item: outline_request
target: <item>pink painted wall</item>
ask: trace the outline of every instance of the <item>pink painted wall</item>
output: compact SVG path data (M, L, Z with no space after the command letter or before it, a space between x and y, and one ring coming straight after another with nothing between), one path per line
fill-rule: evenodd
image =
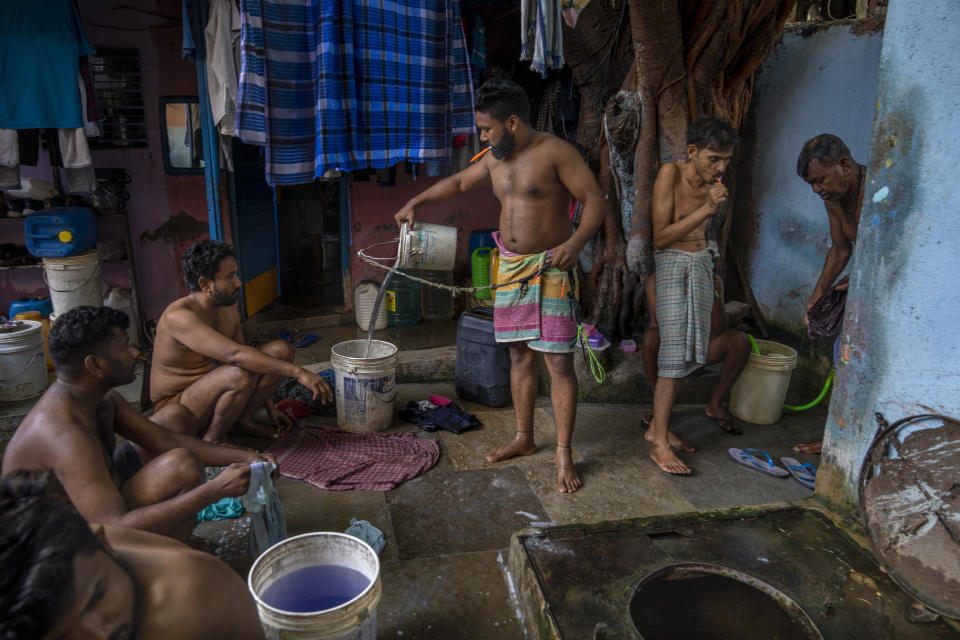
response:
M393 216L409 199L436 183L440 179L419 177L414 181L413 176L404 172L400 164L397 173L397 187L378 186L375 175L367 182L351 182L351 216L352 238L351 277L354 288L364 279L382 280L385 272L362 261L355 255L358 249L368 247L374 243L397 239L399 235ZM472 230L498 228L500 205L490 187L477 189L454 199L431 205L420 210L417 217L420 221L453 226L458 229L458 245L455 270L457 278L469 275L469 237ZM370 253L375 256L397 255L395 245L374 248ZM353 292L346 292L351 298Z
M78 4L87 36L93 46L136 48L139 53L149 147L126 150L92 150L94 166L104 168L124 167L130 176L128 211L140 304L147 318L157 318L169 302L186 293L179 271L180 254L190 243L206 235L208 226L204 176L169 176L164 173L160 137L159 98L166 96L197 96L195 65L181 59L182 33L180 0L128 0L124 5L170 17L176 25L161 17L127 9L112 9L119 4L111 0L89 0ZM39 269L0 270L0 312L5 311L12 299L21 295L43 295L46 289ZM22 242L22 223L15 220L0 220L0 242ZM125 266L109 264L104 271L104 279L113 286L128 286ZM52 179L47 159L41 158L41 167L23 167L23 176ZM115 235L114 220L101 222L101 237Z

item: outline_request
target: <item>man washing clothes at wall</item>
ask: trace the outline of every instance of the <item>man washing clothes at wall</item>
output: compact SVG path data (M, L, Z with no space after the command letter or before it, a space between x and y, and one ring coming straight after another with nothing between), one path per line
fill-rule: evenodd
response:
M99 638L114 640L258 640L264 638L256 606L243 580L227 565L210 554L198 551L163 536L112 525L89 525L65 499L53 473L17 471L0 481L0 590L0 637L9 640L69 640Z
M652 424L646 437L652 444L651 458L666 473L685 475L692 472L674 453L670 444L685 451L693 448L669 431L669 421L679 380L705 364L723 363L717 387L706 408L706 414L729 433L741 433L728 411L721 403L746 365L750 347L747 337L739 331L728 330L715 334L711 330L711 319L718 293L715 288L713 268L717 253L716 242L706 240L705 231L710 219L728 199L728 191L721 181L739 140L738 135L728 123L712 118L701 117L692 123L686 134L688 162L666 164L661 168L655 181L651 216L655 263L656 319L660 338Z
M333 399L331 389L322 377L294 364L293 347L281 340L275 340L254 348L244 344L240 318L236 305L241 285L238 275L238 265L230 245L204 239L188 248L182 259L182 274L191 293L170 304L164 311L157 325L150 379L150 396L157 410L170 405L183 405L199 419L199 432L189 434L200 436L210 442L221 442L232 428L263 437L276 437L276 427L289 426L289 418L275 407L271 400L274 391L285 378L293 377L327 403ZM272 425L256 424L251 417L261 405L265 408Z
M196 422L194 416L182 406L169 406L155 413L150 420L137 413L113 388L133 381L137 350L129 345L127 315L113 308L81 306L62 314L50 330L49 348L58 377L24 419L9 442L2 461L2 475L18 470L53 470L73 504L88 521L146 530L188 540L199 511L222 498L244 495L250 482L250 462L275 461L272 456L236 447L218 446L180 433ZM228 466L220 475L205 484L204 466ZM116 433L128 440L116 449Z
M840 331L849 279L849 275L833 285L850 260L858 229L863 197L866 167L854 161L847 146L838 136L824 133L804 143L797 162L797 174L811 186L814 193L822 199L828 217L831 242L821 274L806 304L804 318L810 337L834 335ZM822 441L795 445L794 451L806 453L821 453ZM834 348L834 362L837 358L839 339Z
M497 282L504 283L530 276L525 282L498 289L494 320L496 341L509 343L511 359L511 388L518 429L512 441L489 452L486 460L493 462L536 452L533 430L534 404L537 387L535 352L542 351L551 379L551 397L556 422L557 444L555 459L558 469L557 489L564 493L575 492L582 484L574 465L571 447L577 400L577 383L573 368L573 353L577 331L574 309L577 284L574 271L581 249L602 225L608 208L597 182L577 151L569 144L553 136L533 129L529 122L529 101L522 87L507 79L492 79L477 90L476 120L481 140L490 144L491 152L461 172L439 182L411 200L394 216L398 223L413 223L416 212L423 206L489 184L502 205L496 241L501 253ZM583 204L582 222L575 232L568 216L568 203L571 196Z

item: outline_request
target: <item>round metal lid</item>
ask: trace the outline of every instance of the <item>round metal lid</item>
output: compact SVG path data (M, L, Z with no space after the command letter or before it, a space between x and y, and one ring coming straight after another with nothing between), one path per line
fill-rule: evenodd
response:
M909 417L887 426L881 415L876 416L883 427L868 451L860 474L860 506L862 518L877 559L900 587L935 611L952 618L960 618L960 422L943 416L928 414Z

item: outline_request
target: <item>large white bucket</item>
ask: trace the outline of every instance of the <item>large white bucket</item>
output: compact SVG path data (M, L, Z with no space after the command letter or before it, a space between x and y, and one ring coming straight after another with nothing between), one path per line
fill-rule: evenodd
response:
M397 394L396 381L397 347L389 342L377 340L371 341L368 357L363 357L366 339L357 339L339 343L333 346L331 352L331 363L335 373L335 391L338 425L346 431L362 433L383 431L391 426L394 416L394 401Z
M45 363L43 329L41 322L30 320L21 320L22 324L7 331L0 330L0 401L14 401L30 398L41 394L48 386L47 368Z
M366 543L352 536L338 533L314 532L289 538L269 548L253 563L248 578L248 586L255 600L267 640L307 639L316 640L377 640L377 606L381 597L380 566L376 552ZM370 583L356 597L336 607L316 612L290 612L270 605L261 598L266 590L281 578L295 571L320 565L344 567L361 573Z
M362 283L355 289L354 298L355 317L358 325L362 330L368 331L370 321L379 291L376 285L369 283ZM375 330L381 330L387 328L387 303L383 301L378 311L377 317L375 321Z
M790 380L791 374L797 363L797 352L789 346L770 341L756 340L759 353L751 353L747 364L731 391L730 411L737 419L757 424L773 424L779 421Z
M412 230L405 221L401 226L398 256L400 260L399 268L406 269L437 270L448 271L452 270L455 262L457 243L457 228L448 226L421 222L417 222Z
M100 278L100 258L98 250L94 249L73 256L60 258L43 258L44 277L48 285L54 313L59 316L76 307L86 305L98 307L102 305L102 286Z

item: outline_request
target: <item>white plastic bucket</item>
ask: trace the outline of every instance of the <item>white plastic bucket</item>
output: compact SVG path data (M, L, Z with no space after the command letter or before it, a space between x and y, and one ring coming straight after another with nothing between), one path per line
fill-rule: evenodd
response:
M59 258L43 258L44 277L48 285L54 313L59 316L73 308L85 305L98 307L102 305L102 286L100 278L100 258L98 250L94 249L74 256Z
M22 324L9 331L0 331L0 401L15 401L34 397L42 393L49 386L44 351L43 326L40 321L22 320Z
M396 379L397 347L389 342L377 340L371 341L368 357L363 357L366 339L357 339L339 343L333 346L331 352L331 363L335 373L335 391L338 425L344 430L357 433L378 432L390 427L394 418L394 401L397 394Z
M316 532L291 537L267 549L252 565L248 578L248 586L256 602L260 618L267 640L307 639L318 640L377 640L377 607L381 596L380 567L378 556L368 544L352 536L338 533ZM315 612L291 612L276 608L263 601L262 594L279 579L294 571L317 565L334 565L355 570L369 580L369 584L359 595L337 607Z
M398 256L400 260L399 268L406 269L437 270L448 271L452 270L455 262L457 243L457 228L448 226L421 222L417 222L412 230L405 221L401 226Z
M747 365L732 388L729 408L734 417L744 421L759 424L773 424L779 421L790 380L792 371L797 365L797 352L789 346L770 341L756 340L759 353L751 353Z
M363 331L368 331L370 319L377 296L379 292L375 285L368 283L362 283L355 288L354 297L355 318L358 325ZM387 305L385 301L381 303L375 323L375 330L381 330L387 328Z

